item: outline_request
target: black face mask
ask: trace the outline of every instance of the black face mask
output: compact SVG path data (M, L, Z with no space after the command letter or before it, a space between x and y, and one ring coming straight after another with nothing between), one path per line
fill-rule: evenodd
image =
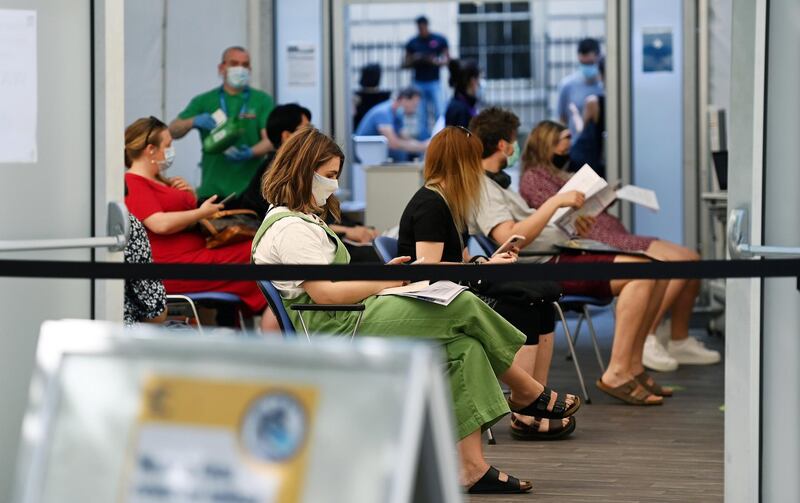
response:
M502 171L497 173L493 173L485 170L485 175L494 181L504 189L508 189L511 183L511 177L506 173Z
M560 154L554 154L552 158L552 162L555 167L560 169L564 169L570 160L568 155Z

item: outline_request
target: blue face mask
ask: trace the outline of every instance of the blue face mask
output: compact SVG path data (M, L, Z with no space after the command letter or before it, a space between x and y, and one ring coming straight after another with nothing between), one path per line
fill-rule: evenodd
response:
M588 80L597 78L599 73L599 69L597 64L580 64L580 70L584 77Z

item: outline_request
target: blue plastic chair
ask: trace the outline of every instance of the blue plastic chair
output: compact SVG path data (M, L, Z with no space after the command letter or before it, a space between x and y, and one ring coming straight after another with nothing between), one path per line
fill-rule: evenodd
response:
M587 403L591 403L574 347L581 329L584 319L588 325L594 351L602 373L606 370L603 360L589 310L589 306L600 307L608 306L613 302L614 298L601 298L588 296L564 295L559 301L552 304L561 321L569 351L568 359L572 359L583 395ZM473 236L487 255L491 255L496 250L497 246L491 239L481 233ZM573 336L570 332L564 311L578 313L578 320Z
M378 236L373 242L373 247L379 257L384 263L388 262L395 257L398 256L398 241L397 239L385 236Z
M258 281L259 287L266 299L271 310L275 315L284 337L296 337L296 332L293 325L283 304L278 290L274 286L271 281L266 280Z
M238 295L226 292L206 291L208 292L199 292L167 295L167 304L183 303L188 305L197 324L198 332L203 335L203 329L199 317L197 309L197 305L224 305L231 306L235 309L238 316L241 330L245 328L245 322L242 309L243 302Z
M270 308L277 318L284 337L296 337L296 331L289 317L278 290L274 286L271 281L266 280L258 281L259 287L267 300ZM365 308L365 304L293 304L290 309L298 312L301 325L307 340L310 344L311 340L308 328L302 315L302 312L313 311L322 311L335 312L350 311L359 312L353 331L350 335L351 340L356 334L362 319Z

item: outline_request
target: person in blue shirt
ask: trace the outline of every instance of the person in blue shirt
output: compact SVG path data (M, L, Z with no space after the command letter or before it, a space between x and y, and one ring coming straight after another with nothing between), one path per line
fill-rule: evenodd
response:
M580 117L583 112L583 107L587 97L593 95L600 96L604 94L603 86L599 76L598 62L600 57L600 47L597 39L587 38L580 41L578 45L578 59L580 63L579 70L563 79L559 84L557 112L558 118L562 123L568 126L573 137L577 137L581 128L577 127L576 119L580 122Z
M412 69L413 75L413 86L420 90L421 98L418 114L418 138L424 140L430 137L431 124L441 116L444 110L444 106L440 81L440 67L447 65L449 61L449 49L447 40L444 36L430 32L428 19L424 16L420 16L416 20L418 35L407 42L403 67ZM430 120L429 108L433 110L433 121Z
M377 105L370 109L361 121L355 132L355 136L383 136L387 138L389 149L389 156L396 162L405 162L410 160L412 154L422 154L426 149L428 143L405 137L403 131L405 124L405 116L414 114L418 109L420 102L420 91L413 88L406 88L400 92L395 99L391 99Z

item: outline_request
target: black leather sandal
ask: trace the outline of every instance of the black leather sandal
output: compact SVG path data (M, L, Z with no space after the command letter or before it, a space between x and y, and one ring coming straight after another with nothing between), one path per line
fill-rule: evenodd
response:
M510 434L515 440L532 441L539 441L556 440L564 438L570 435L576 429L576 419L569 416L567 425L563 427L560 420L551 420L548 431L543 432L538 430L542 419L538 418L534 418L533 424L529 425L518 419L515 414L511 418ZM553 426L553 421L558 421L555 428Z
M581 407L581 401L579 397L573 396L574 401L572 405L568 407L563 399L557 398L552 409L548 411L548 406L550 402L553 391L549 388L545 386L543 391L535 401L522 408L518 408L508 400L509 406L513 412L523 415L542 418L553 419L562 419L573 415Z
M491 465L487 472L474 484L466 492L470 494L520 494L530 492L533 488L532 482L521 480L509 475L507 481L501 481L499 477L501 472Z

